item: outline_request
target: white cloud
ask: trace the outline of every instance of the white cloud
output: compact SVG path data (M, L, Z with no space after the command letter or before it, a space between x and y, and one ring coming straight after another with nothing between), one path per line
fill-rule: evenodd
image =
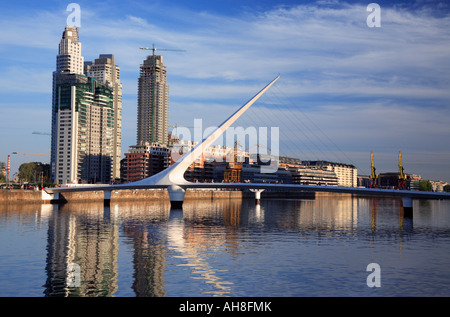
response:
M20 65L15 66L10 66L3 70L0 76L0 93L5 94L15 92L22 92L42 94L52 90L52 73L47 71L46 69L32 68L27 68Z
M134 23L140 26L146 27L147 25L148 27L148 24L146 20L142 18L129 15L127 15L127 18Z
M139 50L139 46L150 46L154 43L163 48L185 49L186 53L164 53L171 75L195 79L222 79L229 81L260 78L266 81L279 73L304 81L313 76L314 92L328 93L344 89L346 93L367 91L367 84L369 76L377 76L377 80L370 83L372 90L385 90L384 76L402 78L402 86L390 85L391 93L409 94L430 88L418 88L418 84L432 83L431 94L439 90L444 94L448 83L448 75L444 70L449 64L450 47L445 44L449 42L449 19L415 15L409 12L383 8L383 26L376 30L368 28L364 21L367 14L363 5L336 4L332 6L299 5L292 7L283 7L267 12L230 18L199 12L175 10L179 16L170 16L174 23L181 23L178 28L165 29L148 22L152 17L139 16L139 12L112 19L83 9L83 25L80 32L84 55L87 60L95 58L99 53L114 52L121 67L124 80L131 76L137 77L138 68L147 53ZM13 44L35 47L42 45L56 49L59 38L54 37L55 31L60 36L53 23L44 22L64 19L55 14L44 12L35 17L18 22L4 20L14 32L5 32L0 40L4 44ZM338 81L342 75L353 81L350 86ZM29 29L37 24L36 37L29 38ZM417 84L419 71L423 79ZM189 94L190 88L182 89Z
M444 123L448 120L450 75L447 70L450 66L450 17L443 14L437 16L425 10L415 11L399 8L382 7L382 28L368 28L366 24L366 5L356 5L335 1L319 1L315 4L290 6L280 6L270 11L253 13L247 11L240 16L233 17L164 6L132 11L128 6L120 16L109 16L106 12L82 6L82 27L79 35L85 60L92 60L102 53L114 53L121 70L121 76L127 98L124 103L124 114L132 126L124 127L129 135L135 128L137 79L139 75L139 66L147 54L138 47L155 45L159 48L182 49L187 52L164 52L169 77L171 105L170 122L177 122L196 113L214 119L242 104L265 84L280 72L281 78L277 84L287 96L300 104L312 99L316 108L304 107L328 135L332 135L335 141L347 145L349 139L354 138L354 148L385 147L387 151L407 144L416 150L422 146L437 148L449 132ZM0 33L0 48L3 53L12 46L37 54L36 63L45 67L0 65L0 83L3 94L10 90L36 92L50 87L57 47L65 21L63 12L40 11L36 16L4 17L0 22L0 27L9 31ZM22 77L24 73L39 84L32 86L25 84ZM52 58L40 59L40 50L51 50ZM420 110L420 102L428 110ZM329 102L336 97L340 102ZM18 62L14 57L5 57ZM123 145L125 151L129 144Z

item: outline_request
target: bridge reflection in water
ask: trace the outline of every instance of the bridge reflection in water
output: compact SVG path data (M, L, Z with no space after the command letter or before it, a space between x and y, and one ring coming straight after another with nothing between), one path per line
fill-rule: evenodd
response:
M188 283L194 281L203 288L202 294L209 296L226 296L232 293L233 285L222 266L215 267L216 254L239 254L242 240L258 242L261 236L258 232L278 230L282 232L295 232L303 238L314 236L318 243L328 240L327 234L352 236L361 234L361 230L366 231L367 243L376 244L376 232L379 224L383 229L397 227L397 231L407 233L413 231L413 219L403 216L401 200L373 198L355 198L347 194L321 194L314 200L290 200L276 199L264 200L261 205L255 205L253 200L230 199L187 201L182 210L171 209L169 202L135 203L117 203L107 207L100 203L71 203L63 205L42 205L41 216L48 217L47 256L45 296L122 296L131 287L135 296L151 296L155 297L170 296L169 290L183 287L183 279ZM73 262L80 266L80 287L67 287L67 268ZM177 274L176 282L167 278L172 274ZM381 205L383 211L382 218L376 213ZM401 250L401 237L397 243Z

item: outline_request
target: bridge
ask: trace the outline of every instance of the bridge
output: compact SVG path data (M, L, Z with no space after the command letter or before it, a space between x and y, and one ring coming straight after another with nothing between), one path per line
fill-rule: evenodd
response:
M108 185L102 185L76 186L53 188L45 188L43 192L43 199L57 200L59 193L79 191L103 191L105 203L109 203L112 191L136 189L145 189L160 188L168 190L170 200L172 208L181 208L183 203L186 190L198 188L207 189L233 189L248 190L254 192L256 201L259 202L261 193L265 190L311 192L320 192L343 193L378 196L393 197L399 197L402 199L404 211L406 216L412 216L413 199L450 199L450 193L443 193L372 188L338 187L340 186L316 186L310 185L288 184L246 183L195 183L185 180L184 174L188 167L202 154L203 150L207 148L223 134L228 127L229 127L277 81L280 76L278 76L268 84L227 119L207 137L193 148L176 162L168 168L150 177L134 182L124 184Z

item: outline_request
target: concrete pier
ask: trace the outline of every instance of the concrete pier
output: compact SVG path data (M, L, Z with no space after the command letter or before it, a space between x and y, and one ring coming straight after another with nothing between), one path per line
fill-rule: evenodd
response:
M410 197L402 197L402 201L404 213L404 217L411 218L413 217L413 199Z
M41 190L41 198L42 202L47 203L54 203L59 201L59 193L54 193L50 194L46 192L43 190Z
M104 191L104 205L106 206L110 206L111 198L111 191Z
M168 188L169 197L172 209L181 209L182 207L185 195L185 190L179 186L177 185L170 185Z
M250 191L254 192L255 196L255 203L258 205L260 205L260 201L261 193L265 190L263 189L250 189Z

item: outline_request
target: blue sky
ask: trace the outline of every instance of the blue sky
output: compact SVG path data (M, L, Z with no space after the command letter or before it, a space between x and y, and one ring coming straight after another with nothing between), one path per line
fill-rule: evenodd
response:
M112 1L77 1L81 8L80 38L84 60L93 60L100 54L113 53L121 70L123 89L123 153L136 142L137 82L139 66L147 54L138 47L150 47L153 43L160 48L181 49L187 52L163 52L170 88L170 108L169 121L171 125L192 126L195 118L202 118L204 126L217 125L277 75L281 75L280 81L237 123L241 125L280 126L280 154L307 159L323 159L355 164L362 175L370 173L370 152L373 150L378 173L397 171L397 155L401 151L406 172L419 174L428 179L450 181L450 71L450 4L446 1L377 1L381 8L381 28L369 28L366 23L368 1L347 1L329 0L307 1L232 0L228 1ZM27 153L49 153L50 136L32 134L33 131L50 132L52 72L55 68L58 44L69 13L66 8L70 1L24 1L0 2L0 161L7 162L7 155L15 151ZM24 162L49 160L42 156L11 155L12 173Z

